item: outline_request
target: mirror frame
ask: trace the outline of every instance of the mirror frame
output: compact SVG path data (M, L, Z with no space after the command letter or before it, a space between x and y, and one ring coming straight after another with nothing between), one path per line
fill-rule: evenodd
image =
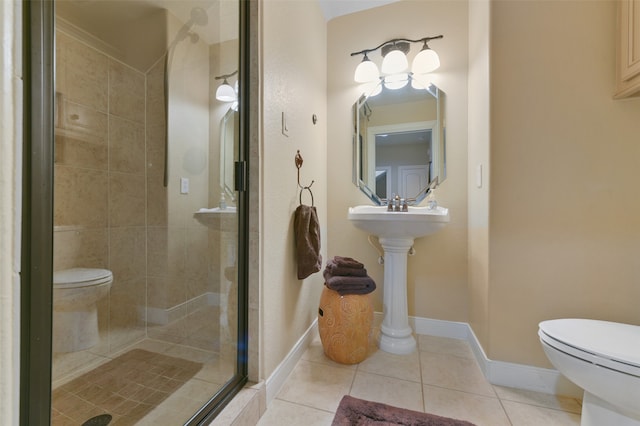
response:
M230 107L222 118L220 124L220 188L228 199L235 203L236 199L234 185L234 165L237 160L239 131L239 114L237 109Z
M420 190L415 198L407 198L407 204L412 205L417 205L424 200L429 193L446 179L446 94L431 82L425 90L436 99L436 119L404 124L419 127L418 124L432 130L432 139L433 177L426 187ZM388 198L382 198L376 194L375 188L371 188L366 182L361 179L364 167L363 160L363 144L372 142L363 140L361 130L361 117L360 110L376 90L383 83L382 79L368 95L363 93L352 107L353 121L353 158L352 181L375 205L388 205ZM387 124L385 128L392 128L395 124ZM379 128L383 126L375 126Z

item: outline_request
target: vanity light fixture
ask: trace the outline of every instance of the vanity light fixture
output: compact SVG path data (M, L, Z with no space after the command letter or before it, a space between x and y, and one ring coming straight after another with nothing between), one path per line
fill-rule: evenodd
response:
M229 84L227 79L237 74L238 72L237 70L232 73L215 77L215 80L223 79L223 83L217 88L216 93L216 99L223 102L233 102L237 101L237 90L235 89Z
M383 74L392 75L399 73L406 73L409 67L408 61L406 56L410 49L410 43L423 43L422 49L414 59L411 69L412 74L425 74L433 71L440 66L440 62L437 53L428 47L428 41L444 38L442 34L434 37L426 37L415 40L401 38L389 40L371 49L366 49L356 52L351 53L351 56L364 55L363 59L356 69L354 79L357 83L365 83L379 80L380 74L376 65L368 58L368 54L380 49L383 57L381 69Z

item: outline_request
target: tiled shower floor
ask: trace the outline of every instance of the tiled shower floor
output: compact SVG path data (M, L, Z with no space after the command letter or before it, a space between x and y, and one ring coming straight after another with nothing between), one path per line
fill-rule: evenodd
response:
M147 338L128 348L96 362L92 370L79 376L62 378L54 384L52 403L52 424L56 426L81 426L87 419L106 412L114 417L108 426L137 425L181 425L213 396L234 373L235 359L229 355L223 356L218 351L219 344L217 338L213 342L211 331L193 326L211 327L210 315L214 312L207 312L207 307L182 320L167 326L150 328L148 334L158 338ZM122 356L135 359L131 367L122 366L122 358L115 359ZM128 380L139 376L146 378L144 383ZM158 367L152 360L160 361L166 368ZM182 367L167 362L173 360ZM208 315L209 321L201 320Z

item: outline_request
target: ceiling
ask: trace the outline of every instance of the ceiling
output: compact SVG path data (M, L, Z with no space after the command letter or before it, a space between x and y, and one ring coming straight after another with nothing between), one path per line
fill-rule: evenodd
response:
M336 17L380 6L395 2L400 0L318 0L326 20L328 21Z

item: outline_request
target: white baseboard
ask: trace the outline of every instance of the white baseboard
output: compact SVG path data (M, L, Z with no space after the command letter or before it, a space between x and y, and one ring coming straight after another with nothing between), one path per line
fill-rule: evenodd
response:
M571 382L554 369L549 369L520 364L492 360L487 357L475 334L469 324L460 322L444 321L418 317L410 317L410 322L417 334L429 335L459 339L467 341L482 371L489 382L496 385L534 391L544 393L571 396L578 398L582 397L583 390Z
M578 398L582 397L583 390L571 382L554 369L549 369L520 364L491 360L487 357L474 332L468 323L439 320L419 317L409 317L409 323L417 334L427 335L451 338L467 341L486 379L492 384L502 386L534 391L543 393L570 396ZM287 356L266 381L267 406L278 392L306 349L314 338L317 325L316 319L294 346ZM381 312L375 312L374 324L380 324L383 317Z
M317 331L317 317L296 343L284 359L276 368L272 374L266 380L266 403L267 407L276 396L302 356L313 340Z
M220 293L206 292L189 300L169 308L159 308L148 306L145 311L144 309L140 309L138 314L140 319L144 322L145 318L148 323L160 325L166 325L184 316L186 311L190 311L206 305L211 306L220 306Z
M466 339L470 345L475 357L488 381L495 385L503 386L551 394L569 396L577 398L582 398L583 390L579 387L568 380L557 370L493 360L488 359L477 338L471 327L467 324L468 330L468 335Z

